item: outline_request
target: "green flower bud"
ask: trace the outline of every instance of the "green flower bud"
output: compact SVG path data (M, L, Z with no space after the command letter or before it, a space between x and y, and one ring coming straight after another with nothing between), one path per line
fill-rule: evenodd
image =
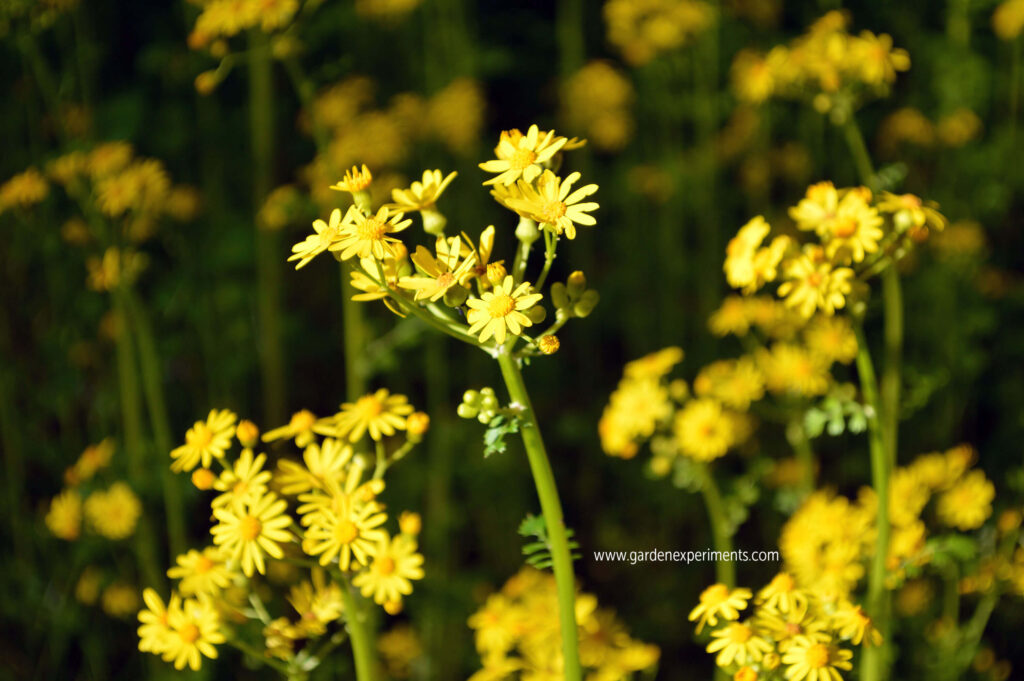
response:
M444 295L443 300L444 304L450 307L455 308L460 306L465 302L468 297L469 293L465 287L456 284L449 289Z
M516 238L522 242L528 244L534 243L541 235L536 222L528 218L521 218L515 231Z
M480 394L478 391L470 389L465 391L462 397L462 403L473 406L478 406L481 398Z
M596 306L599 301L599 294L594 290L586 290L573 307L573 312L578 318L583 318L589 315Z
M467 418L465 419L476 417L479 411L477 407L464 403L457 406L457 415L462 418Z
M547 315L546 309L543 306L537 305L526 311L526 316L535 324L539 324L543 322Z
M421 210L421 215L425 232L430 235L435 236L443 235L447 220L443 214L433 209Z
M557 282L551 285L550 292L551 299L556 309L561 310L566 309L570 307L570 300L568 295L566 286L560 282Z
M586 277L582 271L577 270L571 273L567 281L567 287L568 295L572 298L578 298L586 289Z

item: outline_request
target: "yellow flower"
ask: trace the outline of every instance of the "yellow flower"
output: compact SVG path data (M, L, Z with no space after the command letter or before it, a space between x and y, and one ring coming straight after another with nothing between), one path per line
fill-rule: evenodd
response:
M116 540L127 538L133 534L142 509L139 499L124 482L116 482L106 491L96 490L86 500L84 506L85 514L91 526L100 534L106 538Z
M880 645L882 641L882 635L874 626L871 618L865 613L861 607L844 601L833 615L836 630L843 639L848 640L854 645L859 645L863 642L866 647Z
M499 184L508 187L521 178L529 184L541 174L544 166L567 142L566 138L555 136L554 131L548 131L541 136L538 125L530 125L526 136L516 129L501 132L499 143L495 149L496 159L479 164L480 168L489 173L499 174L483 183L486 185Z
M761 399L764 394L764 379L752 358L745 356L735 360L721 360L713 363L701 370L693 384L694 393L701 397L710 397L733 409L746 410L752 402Z
M316 417L311 411L303 409L293 414L288 424L267 432L262 437L263 442L272 442L277 440L293 438L297 447L305 447L313 441L314 437L313 427L316 421Z
M97 444L91 445L84 450L74 465L65 472L65 483L73 485L91 479L97 471L109 465L114 452L114 444L112 439L107 438Z
M427 170L423 172L422 181L414 181L408 189L394 189L391 194L393 203L385 205L390 209L408 212L433 210L438 199L458 174L454 171L444 176L440 170Z
M367 568L354 577L352 584L359 589L364 597L372 597L376 603L382 605L387 602L399 602L403 596L413 593L411 580L423 579L424 573L422 567L424 558L417 551L416 543L409 535L400 535L392 538L385 535L378 544L373 560Z
M174 667L179 670L188 665L191 670L198 671L201 667L201 656L217 659L217 652L215 645L225 642L225 637L220 628L221 624L218 612L208 600L185 599L181 607L168 610L168 631L162 656L167 661L173 661Z
M837 362L848 364L853 361L856 356L858 349L857 339L850 322L846 317L834 316L817 316L808 324L803 333L808 350L827 364Z
M684 353L681 347L671 346L627 363L624 368L624 376L633 379L660 379L669 373L677 364L683 360Z
M287 529L292 519L285 513L287 505L284 500L280 500L271 492L262 497L233 507L213 509L213 516L220 522L210 530L215 544L222 547L226 555L240 563L244 574L249 578L257 571L262 574L266 573L264 553L279 559L284 555L279 544L289 542L293 537Z
M329 223L317 218L312 224L315 233L306 237L303 241L296 244L291 248L293 253L287 261L300 260L295 269L301 269L315 257L340 241L342 237L342 214L340 209L334 209L329 216ZM354 214L351 208L345 216L346 223L350 221Z
M805 348L799 345L779 342L772 345L770 350L759 349L754 356L758 366L765 378L765 385L771 392L779 394L790 393L806 396L822 395L826 392L831 381L827 365L817 356L812 354Z
M226 565L221 549L216 547L208 547L200 551L192 549L176 558L176 565L167 571L168 578L180 580L179 591L186 596L195 596L201 594L215 596L230 585L233 573Z
M746 292L752 293L757 288L754 284L756 278L754 268L754 255L771 229L769 225L762 216L757 216L746 223L728 243L726 249L726 259L723 267L728 283L734 288L750 289Z
M692 399L676 415L673 427L676 443L684 454L698 461L708 462L723 456L734 443L735 439L733 423L718 401L708 398Z
M598 425L598 430L604 451L609 455L630 458L636 455L637 448L636 440L644 440L652 436L657 426L667 420L673 412L668 389L656 378L624 378L612 395ZM630 369L627 364L627 376Z
M826 631L828 621L819 616L818 610L809 606L810 602L804 601L803 607L792 607L784 613L765 605L758 608L757 619L757 627L760 632L774 641L779 651L783 653L791 647L798 637L805 637L817 643L828 643L831 637ZM803 590L797 593L804 594Z
M170 636L170 613L180 609L180 597L176 594L172 594L170 601L166 606L155 590L147 587L143 592L143 598L146 608L137 613L140 624L137 631L140 640L138 647L141 652L149 652L155 654L161 654L167 649Z
M707 652L712 653L717 651L716 664L721 667L726 667L734 663L742 665L749 661L755 662L761 659L763 655L773 649L771 644L753 632L752 628L747 623L734 622L711 633L712 640L707 647Z
M23 172L12 177L0 187L0 214L12 207L26 208L39 203L45 199L49 190L49 186L43 176L34 168L30 168Z
M830 316L846 305L846 297L852 290L853 270L847 267L835 267L829 262L819 257L816 249L806 249L803 254L789 261L784 274L786 281L779 286L778 294L785 299L786 305L797 310L805 318L809 318L819 309Z
M46 516L46 525L55 537L69 541L74 541L82 534L82 499L74 489L66 489L50 501L50 509Z
M529 309L542 299L542 295L538 293L531 293L532 287L528 281L515 286L513 277L509 274L502 284L495 285L492 291L484 292L481 298L470 298L467 302L469 309L467 319L470 324L469 333L478 334L480 342L485 342L493 336L498 345L504 344L506 337L506 330L517 336L522 332L522 328L532 326L533 322L523 312Z
M349 495L340 490L333 490L330 499L333 507L313 510L303 543L303 550L311 556L319 556L320 564L326 566L337 558L340 570L348 571L353 559L359 565L366 565L369 557L376 553L379 542L386 536L386 532L378 528L388 519L376 502L358 503Z
M418 246L416 251L410 258L423 276L402 277L399 281L399 287L415 291L415 300L426 299L435 302L440 299L454 286L462 282L473 273L476 255L472 253L460 262L461 249L461 239L455 236L453 244L449 245L444 236L438 236L435 245L436 257L423 246Z
M212 410L205 421L197 421L186 433L185 444L174 449L170 454L174 460L171 467L175 472L190 471L201 463L203 468L209 468L214 457L222 460L227 449L230 448L235 431L237 416L229 410Z
M393 244L399 243L397 239L388 235L402 231L412 223L411 219L403 220L404 214L400 212L390 213L388 207L381 207L376 215L367 216L353 205L340 226L341 238L329 246L330 251L340 251L340 256L344 261L354 256L361 258L373 257L380 261L393 252Z
M993 30L998 37L1005 41L1011 41L1017 38L1024 29L1024 0L1005 0L994 11L991 18Z
M808 594L797 586L795 578L787 572L781 572L774 577L770 583L759 591L757 595L756 603L764 608L776 610L783 614L794 612L804 612L808 606Z
M323 635L326 625L340 618L344 608L344 604L340 586L335 582L328 579L325 571L315 567L311 572L312 581L305 581L292 587L289 592L288 601L300 616L300 625L304 632L316 635Z
M346 172L342 180L329 187L333 190L347 192L353 194L364 191L370 186L373 178L372 174L364 163L361 168L354 166Z
M852 44L854 48L850 58L851 63L858 64L860 78L869 85L880 85L895 82L897 71L907 71L910 66L910 59L906 50L894 48L891 36L883 34L877 36L869 31L863 31Z
M317 422L317 432L339 438L347 437L350 442L356 442L368 432L372 440L379 441L386 436L390 437L398 430L405 430L406 424L405 417L414 411L406 396L399 394L392 395L387 389L381 388L375 392L364 395L352 403L343 403L338 413Z
M213 488L223 493L215 498L210 506L214 508L230 505L237 505L254 502L262 497L267 489L267 484L271 478L271 472L261 470L266 460L266 454L260 454L254 458L252 449L245 449L241 454L232 467L226 468L215 482Z
M345 468L353 455L352 447L335 438L325 438L321 444L312 441L303 451L303 465L286 459L279 461L276 481L280 488L281 493L289 495L299 494L316 489L326 489L329 483L342 481L345 477Z
M576 234L575 224L594 226L597 221L588 213L598 208L599 204L592 202L580 203L583 199L595 193L598 189L597 184L589 184L572 192L572 186L580 177L580 172L574 172L562 180L548 169L536 180L536 187L523 179L517 182L518 196L513 194L506 201L507 206L521 215L535 220L558 235L565 234L568 239L573 240Z
M719 615L729 622L739 619L739 611L747 608L747 603L752 597L752 593L749 589L741 588L730 590L726 585L719 583L706 588L701 594L698 605L690 612L688 617L689 621L698 621L696 632L700 633L706 623L713 627L717 625Z
M982 525L992 512L991 503L995 495L995 488L981 470L974 470L939 497L937 509L940 519L946 524L964 531L976 529Z
M791 681L842 681L838 670L851 670L852 652L841 649L830 643L815 642L811 639L804 637L798 637L782 657L783 664L789 665L785 676Z
M933 202L926 202L912 194L895 195L889 192L883 192L877 206L881 212L891 214L894 225L899 232L911 231L913 237L915 230L927 229L932 231L941 232L945 227L948 221L937 209L937 205Z

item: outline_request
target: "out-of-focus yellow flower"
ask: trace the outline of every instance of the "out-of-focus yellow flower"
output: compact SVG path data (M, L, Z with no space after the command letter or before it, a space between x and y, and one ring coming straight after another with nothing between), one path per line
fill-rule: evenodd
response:
M104 589L101 599L101 605L104 612L109 615L116 618L127 618L138 610L139 604L139 596L137 588L124 582L114 582Z
M71 488L63 491L51 501L50 507L45 519L46 524L53 535L61 539L72 541L78 539L81 532L82 510L82 502L79 493Z
M114 450L114 443L112 439L106 438L97 444L88 446L82 453L74 465L65 471L65 482L70 485L75 485L90 479L100 470L108 466L113 456Z
M696 0L608 0L604 7L604 12L608 41L622 52L624 59L634 65L644 64L660 54L681 48L714 22L714 12L710 4Z
M0 214L14 207L25 209L42 202L48 194L49 186L42 174L34 168L30 168L25 171L12 177L0 186Z
M752 402L761 399L764 394L764 379L752 358L744 356L737 360L721 360L704 367L693 382L694 393L701 397L710 397L729 407L740 410L746 410Z
M785 299L786 305L795 309L806 318L810 318L818 310L830 316L846 305L846 298L852 291L853 270L847 267L835 267L820 255L817 248L806 248L802 255L789 261L784 273L785 281L779 286L778 294Z
M143 254L136 251L119 249L115 247L109 247L104 253L102 258L90 257L86 262L89 275L88 280L89 287L93 290L107 292L116 290L121 284L131 286L145 268L149 259Z
M431 97L427 104L426 121L429 132L455 153L464 154L472 150L478 139L483 125L486 102L480 85L477 81L467 78L461 78L453 81Z
M692 399L676 414L673 427L676 442L681 452L697 461L707 462L723 456L736 441L732 420L718 401L708 398Z
M754 596L748 588L731 589L724 584L717 583L707 588L700 595L699 603L688 615L689 621L698 621L696 632L700 633L705 624L715 627L720 616L727 621L734 621L739 619L739 611L746 609L749 600Z
M804 347L793 343L778 342L773 344L768 350L760 349L755 354L757 365L764 377L767 390L777 394L791 394L805 396L824 395L830 384L830 377L827 363Z
M982 121L975 112L966 108L960 108L941 118L937 123L937 136L946 147L961 147L977 137L982 129Z
M235 431L237 416L229 410L216 410L212 410L205 421L198 421L187 431L184 445L178 447L170 453L173 462L171 467L175 472L190 471L201 463L203 468L209 468L214 458L223 459L225 453L230 447Z
M966 477L940 496L937 508L940 519L947 525L966 531L979 528L992 513L991 503L995 495L995 488L980 469L969 473Z
M809 351L829 365L836 361L848 365L856 356L858 348L857 339L850 322L846 317L820 315L813 318L803 332L804 339Z
M598 149L610 151L619 150L626 146L633 133L634 123L630 110L635 96L633 85L628 78L606 61L596 60L588 63L568 79L563 88L563 104L567 126L575 131L581 131Z
M1024 28L1024 0L1005 0L994 11L992 17L993 30L1000 39L1007 41L1015 40L1021 33Z
M84 504L85 515L91 527L106 539L117 540L127 538L133 534L142 511L141 502L125 482L116 482L106 491L98 490L89 495Z

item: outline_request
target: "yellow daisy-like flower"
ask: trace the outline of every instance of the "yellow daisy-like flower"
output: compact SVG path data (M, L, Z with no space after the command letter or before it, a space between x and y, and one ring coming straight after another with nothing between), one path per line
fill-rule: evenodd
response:
M693 384L694 393L701 397L710 397L733 409L746 410L752 402L761 399L764 394L764 378L752 358L745 356L735 360L722 360L714 362L701 370Z
M345 172L342 180L328 187L333 190L346 192L354 194L366 190L372 182L373 176L365 163L361 168L354 166L349 170Z
M485 342L493 336L498 345L504 344L506 337L506 330L517 336L522 332L522 328L532 326L533 322L523 313L541 300L543 296L538 293L531 293L532 287L529 282L524 282L516 287L512 276L508 275L500 285L495 285L492 291L484 292L481 298L470 298L467 302L469 309L466 319L470 322L469 333L478 334L480 342Z
M756 618L757 628L761 634L774 640L779 651L784 653L794 642L799 637L807 638L816 643L828 643L831 639L830 634L826 632L827 621L819 617L815 611L808 607L791 607L787 612L783 613L764 604L758 610Z
M660 379L672 371L676 364L682 361L684 356L684 351L679 346L670 346L627 363L624 368L624 376L633 379Z
M388 602L400 602L402 597L413 592L411 580L423 579L424 573L422 566L424 561L423 556L417 553L417 544L410 536L400 535L393 538L385 536L379 543L374 558L370 565L353 579L353 585L359 588L364 597L372 597L376 603L382 605Z
M827 238L826 253L829 257L847 262L851 259L855 262L863 261L867 253L877 252L879 242L884 235L881 226L884 221L876 209L869 204L870 191L862 187L846 191L839 203L834 216L820 225L818 229L823 238Z
M696 631L699 635L706 623L713 627L717 625L719 615L729 622L739 619L739 611L745 609L753 594L748 588L729 589L725 584L717 583L707 588L701 593L698 605L690 612L688 617L689 621L698 621Z
M808 597L806 592L798 587L795 578L787 572L781 572L774 577L770 583L758 592L756 602L760 606L785 614L796 611L806 611L808 604Z
M342 404L338 413L333 416L319 420L315 428L319 433L339 438L347 437L350 442L356 442L368 432L372 440L379 441L384 437L394 435L397 430L406 430L406 418L414 409L406 396L399 394L392 395L387 389L381 388L375 392L364 395L354 402Z
M295 244L292 248L293 255L289 256L288 261L299 260L295 270L300 269L309 263L315 257L340 241L342 237L343 223L341 209L334 209L329 216L329 222L319 219L314 220L312 224L315 233L308 236L301 242ZM347 224L354 214L351 210L343 217Z
M321 444L312 441L304 450L302 464L287 459L279 461L276 481L282 494L295 495L317 489L326 489L329 484L338 482L344 479L346 466L353 456L352 447L335 438L325 438Z
M403 219L404 214L400 212L391 213L387 207L381 207L376 215L367 216L353 205L341 225L341 235L339 240L328 247L332 251L340 251L343 261L355 256L362 258L372 257L381 260L393 252L393 244L399 243L398 239L388 235L405 230L412 223L411 219Z
M790 261L785 272L786 281L779 286L778 294L785 299L786 305L797 310L805 318L809 318L819 309L829 316L846 305L846 297L852 290L853 270L847 267L834 267L829 261L819 258L814 248Z
M579 172L574 172L562 180L548 169L536 180L536 186L522 179L517 182L518 195L514 194L505 200L507 206L519 214L530 218L545 226L558 235L565 234L568 239L573 240L576 234L576 224L591 226L596 225L596 220L588 213L600 207L596 202L580 202L585 198L595 193L599 189L597 184L588 184L572 192L572 186L581 176Z
M883 639L881 632L875 627L871 618L865 613L861 607L844 601L832 616L836 628L843 639L848 640L854 645L859 645L863 642L864 646L877 646L881 644Z
M850 322L846 317L838 316L817 316L805 328L803 334L808 350L825 362L829 364L837 362L848 364L855 359L858 349L857 339Z
M708 462L723 456L734 443L735 439L733 422L723 410L720 403L716 400L708 398L690 400L683 409L676 414L673 429L676 441L682 453L698 461Z
M783 664L789 665L785 676L791 681L843 681L838 670L851 670L852 652L837 647L830 643L817 642L806 637L797 637L782 657Z
M762 216L757 216L746 223L728 243L726 249L726 257L723 267L729 285L735 288L749 289L750 294L757 288L753 286L756 279L754 267L754 257L758 249L771 230L770 226Z
M796 223L799 229L807 231L814 231L820 235L827 234L830 230L832 222L838 214L840 194L831 181L824 181L809 186L804 196L795 207L791 207L788 212L790 216Z
M992 513L991 503L995 495L995 488L980 469L968 474L960 481L939 497L937 508L940 519L946 524L964 531L975 529L981 526Z
M138 646L140 651L156 654L162 654L167 648L170 635L170 613L180 609L180 597L176 594L172 594L169 602L166 606L156 591L151 588L146 588L143 592L143 598L146 608L138 613L139 626L137 632L140 640Z
M408 189L393 189L391 194L393 203L385 205L388 209L409 212L433 210L437 200L458 174L453 171L446 176L439 170L427 170L423 172L422 181L414 181Z
M748 662L755 662L760 660L764 654L773 650L772 645L763 638L755 634L752 628L746 623L734 622L711 633L712 640L706 648L707 652L712 653L718 652L715 663L720 667L726 667L734 663L742 665Z
M313 441L314 437L313 427L316 422L316 417L311 411L304 409L293 414L288 424L272 430L262 436L263 442L271 442L283 439L294 439L296 447L305 447Z
M82 509L82 501L79 493L71 488L63 491L51 501L49 510L45 518L45 523L53 535L59 538L70 541L78 539L81 533Z
M264 553L279 559L284 555L279 545L292 539L291 533L286 529L292 522L290 517L285 513L287 506L286 502L277 498L274 493L268 493L261 498L232 507L214 509L213 516L220 522L210 530L215 544L222 547L226 555L240 562L244 575L251 578L255 571L265 575L266 570Z
M128 485L123 482L116 482L106 491L99 490L92 493L86 500L84 506L85 514L90 524L99 534L108 539L117 540L127 538L133 534L142 511L141 502Z
M925 201L913 194L905 194L899 195L888 192L882 192L881 198L878 203L878 210L892 215L894 226L901 232L917 229L928 229L934 231L943 231L948 221L937 209L937 204Z
M169 631L166 637L164 650L162 654L165 661L172 661L176 669L181 670L187 665L194 671L200 670L202 656L212 659L217 659L216 644L224 643L225 637L220 628L221 624L219 613L208 600L185 599L180 608L168 609L168 621Z
M40 202L46 198L49 190L49 186L42 174L34 168L29 169L11 178L0 187L0 214L11 207L27 208Z
M303 550L311 556L319 556L320 564L326 566L337 558L340 570L347 571L353 560L360 565L366 565L369 557L375 555L379 542L386 537L386 532L378 528L386 521L387 516L380 512L380 506L374 502L357 504L353 498L343 492L337 491L332 495L335 508L315 510L303 542Z
M326 625L340 618L344 608L344 604L340 586L327 578L325 569L315 568L311 572L312 580L292 586L289 592L288 601L296 611L300 619L299 626L306 632L313 635L322 635L326 629Z
M174 460L171 467L175 472L190 471L201 463L203 468L209 468L214 457L222 459L226 451L230 448L235 431L237 416L229 410L211 410L206 421L197 421L186 433L185 444L173 450L170 455Z
M489 173L499 174L483 183L486 185L511 185L521 178L529 183L542 174L543 166L569 141L562 137L556 137L553 130L540 135L539 127L535 124L530 126L526 135L515 129L501 132L499 143L495 149L496 159L479 164L480 168Z
M770 350L759 349L755 354L757 364L765 378L765 385L771 392L779 394L790 393L807 396L822 395L828 390L831 379L828 369L828 365L801 345L779 342L772 345Z
M180 580L179 591L186 596L195 596L201 594L215 596L230 585L234 573L226 565L222 550L217 547L208 547L200 551L192 549L176 558L176 566L167 570L167 577Z
M213 508L254 502L262 497L267 490L267 485L272 477L270 472L262 470L266 459L265 453L254 457L251 449L245 449L231 468L225 469L214 483L213 488L223 493L215 498L211 504Z
M399 281L399 287L414 290L416 300L425 299L435 302L441 298L453 287L471 275L475 264L476 253L469 253L468 257L460 261L461 247L461 239L455 236L453 244L449 245L444 237L439 236L435 244L436 256L422 246L418 246L411 259L422 276L403 277Z

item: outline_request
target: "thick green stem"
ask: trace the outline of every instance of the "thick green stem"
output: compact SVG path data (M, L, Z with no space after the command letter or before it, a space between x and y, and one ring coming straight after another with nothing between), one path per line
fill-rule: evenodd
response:
M375 681L377 677L376 661L373 638L370 632L369 625L363 605L351 590L351 587L346 579L341 585L341 590L348 633L352 648L355 665L357 681Z
M575 580L563 513L553 473L535 413L517 360L509 354L505 348L501 348L497 357L504 381L512 402L521 407L520 419L524 420L520 431L538 494L547 530L557 591L561 626L565 681L580 681L582 674L579 658L577 625L575 615Z
M343 345L345 365L346 388L348 399L354 400L366 392L367 378L365 372L360 369L362 353L367 344L363 312L361 302L351 299L357 292L352 286L346 268L340 267L343 322Z
M861 132L854 117L852 113L843 127L846 142L855 163L860 181L869 188L873 186L875 173L872 162Z
M173 445L167 408L164 394L162 372L150 321L144 305L131 289L126 287L123 292L131 323L137 340L143 385L158 455L156 460L165 463ZM175 556L185 551L186 545L183 502L180 489L173 473L167 465L160 465L167 527L171 549Z
M264 416L270 423L284 422L286 403L286 383L283 344L280 317L282 278L282 265L277 232L256 228L256 244L259 333ZM253 225L257 224L255 217L271 188L274 135L273 112L273 65L268 37L256 28L249 33L249 102L251 151L253 166Z
M903 302L899 273L894 264L883 272L882 277L884 320L885 361L881 384L883 442L892 467L896 465L898 456L898 435L901 389L901 372L904 329Z
M877 499L876 542L868 579L868 610L878 629L886 639L882 646L865 647L862 665L862 680L867 681L881 681L888 676L888 664L887 655L889 628L889 594L885 584L890 532L889 509L889 482L892 460L885 448L883 430L879 415L880 405L876 375L861 324L855 324L858 345L857 366L864 399L870 410L868 417L869 443L872 473L872 483Z
M786 433L788 439L794 450L801 474L800 490L801 496L806 496L814 490L815 484L815 472L816 464L813 451L805 429L799 418L795 418L789 423Z
M735 587L736 581L735 566L730 555L733 551L732 534L726 514L722 496L709 466L702 465L703 477L702 492L707 510L713 538L714 548L718 555L716 562L716 580L730 588Z

